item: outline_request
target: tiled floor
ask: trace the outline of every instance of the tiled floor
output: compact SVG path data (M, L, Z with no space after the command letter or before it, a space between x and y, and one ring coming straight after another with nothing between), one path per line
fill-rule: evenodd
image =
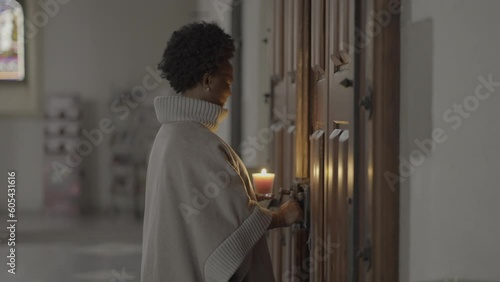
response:
M142 223L131 217L91 217L72 219L39 215L19 215L16 233L16 275L8 274L6 263L9 248L6 243L6 228L0 228L0 254L2 263L0 277L0 282L136 282L140 281ZM1 217L0 223L7 224L5 217Z

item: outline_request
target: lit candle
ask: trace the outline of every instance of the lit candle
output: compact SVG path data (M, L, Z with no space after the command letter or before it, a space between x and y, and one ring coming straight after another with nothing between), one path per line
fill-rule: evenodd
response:
M273 184L275 176L275 174L273 173L267 173L266 169L262 169L261 173L253 173L252 175L254 187L256 193L270 196L272 193Z

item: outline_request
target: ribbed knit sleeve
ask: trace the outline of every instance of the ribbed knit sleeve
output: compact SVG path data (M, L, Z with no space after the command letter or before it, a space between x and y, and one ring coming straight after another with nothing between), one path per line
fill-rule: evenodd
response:
M228 238L224 240L218 248L210 255L205 264L205 278L207 282L229 281L229 278L233 275L243 262L248 253L250 252L256 243L265 233L271 221L271 217L270 213L264 209L255 206L250 216L244 221L242 225L233 232Z

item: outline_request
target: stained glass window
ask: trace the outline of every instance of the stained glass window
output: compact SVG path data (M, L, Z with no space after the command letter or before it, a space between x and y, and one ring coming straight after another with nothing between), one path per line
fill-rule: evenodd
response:
M19 2L12 0L0 0L0 80L15 80L19 81L24 79L25 75L24 38L24 15L22 6Z

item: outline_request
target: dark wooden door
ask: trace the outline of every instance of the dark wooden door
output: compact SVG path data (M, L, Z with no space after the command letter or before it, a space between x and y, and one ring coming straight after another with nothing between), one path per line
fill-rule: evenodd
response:
M385 182L387 172L397 172L399 93L399 14L393 14L391 20L380 27L372 15L394 11L394 0L270 0L271 28L271 55L273 116L272 123L276 135L273 144L273 167L276 174L275 193L281 200L278 205L291 198L301 201L305 208L306 220L303 224L270 232L273 266L277 281L313 281L322 282L369 281L390 282L398 280L398 190L397 184ZM293 192L280 195L278 191ZM373 28L379 28L375 34Z
M359 231L357 252L358 256L358 281L372 281L377 282L398 281L399 209L399 183L390 178L398 174L399 136L399 66L400 62L399 47L400 36L399 17L401 6L400 0L371 0L363 1L357 0L359 7L355 14L357 28L355 50L357 68L355 75L358 110L356 115L359 136L356 176L356 184L359 188Z

